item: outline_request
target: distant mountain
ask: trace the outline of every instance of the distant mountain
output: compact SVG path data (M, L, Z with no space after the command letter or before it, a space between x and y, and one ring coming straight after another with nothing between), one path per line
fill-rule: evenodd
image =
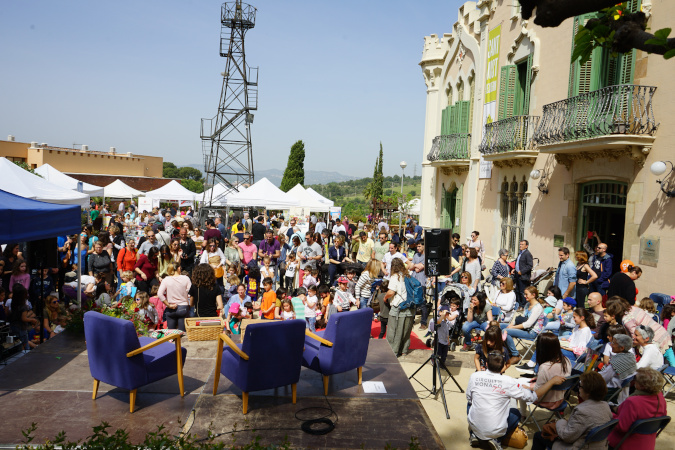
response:
M360 178L346 175L336 172L305 170L305 185L320 184L324 184L332 182L340 182L358 179ZM264 177L278 187L281 183L283 176L283 170L277 169L269 169L267 170L255 170L255 176L256 180L260 179ZM199 164L192 164L188 166L203 171L204 166Z

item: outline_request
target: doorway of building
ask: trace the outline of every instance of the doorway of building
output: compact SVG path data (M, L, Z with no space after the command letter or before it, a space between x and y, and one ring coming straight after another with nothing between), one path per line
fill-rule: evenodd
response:
M440 228L448 228L452 229L455 222L456 212L457 193L458 189L456 187L450 192L443 188L442 202L441 221Z
M625 225L625 219L627 192L627 184L614 181L595 181L581 185L580 194L578 237L578 249L583 250L583 244L588 232L596 231L602 242L607 243L609 253L613 256L612 272L618 272L620 263L623 259L623 249Z

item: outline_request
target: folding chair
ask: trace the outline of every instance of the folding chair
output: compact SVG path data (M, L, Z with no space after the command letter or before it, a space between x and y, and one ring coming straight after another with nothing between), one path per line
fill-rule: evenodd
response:
M605 399L606 402L610 403L619 396L620 392L625 388L631 384L635 376L634 375L627 378L622 381L621 387L617 388L609 388L608 393Z
M531 417L536 427L541 431L541 429L536 419L533 418L534 412L539 408L552 412L551 416L545 422L549 422L557 413L560 418L564 417L564 411L569 405L568 400L572 391L579 382L580 375L574 375L566 378L566 381L559 385L552 387L551 391L565 391L562 403L556 409L550 409L536 404L532 404L534 407L529 413L526 419L520 425L525 425Z
M625 440L631 435L636 433L645 435L656 434L656 438L660 433L668 424L671 420L671 417L667 416L662 416L653 418L638 420L633 423L628 431L614 449L615 450L619 449Z
M668 387L668 389L663 393L664 397L668 395L673 388L675 388L675 367L670 366L666 364L660 368L659 367L659 372L661 372L664 378L665 382L662 390Z
M572 375L584 373L595 369L601 360L601 352L605 345L600 341L593 339L588 343L586 351L575 360L572 370Z
M611 432L618 423L618 419L613 419L605 424L595 427L589 431L585 438L582 448L586 446L591 443L602 442L606 440Z
M511 337L514 341L516 348L520 345L525 349L525 353L522 356L521 361L524 361L528 359L528 355L532 354L533 355L536 349L536 342L539 336L539 334L533 339L527 338L523 338L512 336Z

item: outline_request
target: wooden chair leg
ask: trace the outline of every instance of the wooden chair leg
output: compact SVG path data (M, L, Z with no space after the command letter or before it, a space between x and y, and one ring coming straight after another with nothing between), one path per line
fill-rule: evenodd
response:
M325 375L323 375L323 379L324 395L328 396L327 395L328 393L329 377L330 376Z
M295 404L296 404L297 396L297 383L295 383L291 385L292 391L292 403Z
M214 378L213 395L215 396L217 394L217 390L221 373L220 372L222 361L223 348L224 344L222 339L218 338L218 343L216 359L216 364Z
M177 338L176 341L177 368L177 374L179 386L179 389L181 397L184 397L184 381L183 374L182 353L181 342L180 338Z
M136 397L137 393L137 389L135 389L130 391L130 413L132 413L134 412Z
M92 400L95 400L99 386L100 380L94 379L93 386L93 391Z
M247 414L248 402L248 394L247 392L243 392L242 394L243 408L243 413L244 415Z
M357 369L358 381L358 385L361 385L362 383L362 367L358 367Z

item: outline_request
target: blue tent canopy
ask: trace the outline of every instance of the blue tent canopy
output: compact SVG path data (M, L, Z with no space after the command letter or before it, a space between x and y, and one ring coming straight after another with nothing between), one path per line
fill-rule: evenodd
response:
M80 233L81 229L81 209L79 205L62 205L43 202L22 197L0 190L0 214L3 224L0 228L0 243L23 242Z

